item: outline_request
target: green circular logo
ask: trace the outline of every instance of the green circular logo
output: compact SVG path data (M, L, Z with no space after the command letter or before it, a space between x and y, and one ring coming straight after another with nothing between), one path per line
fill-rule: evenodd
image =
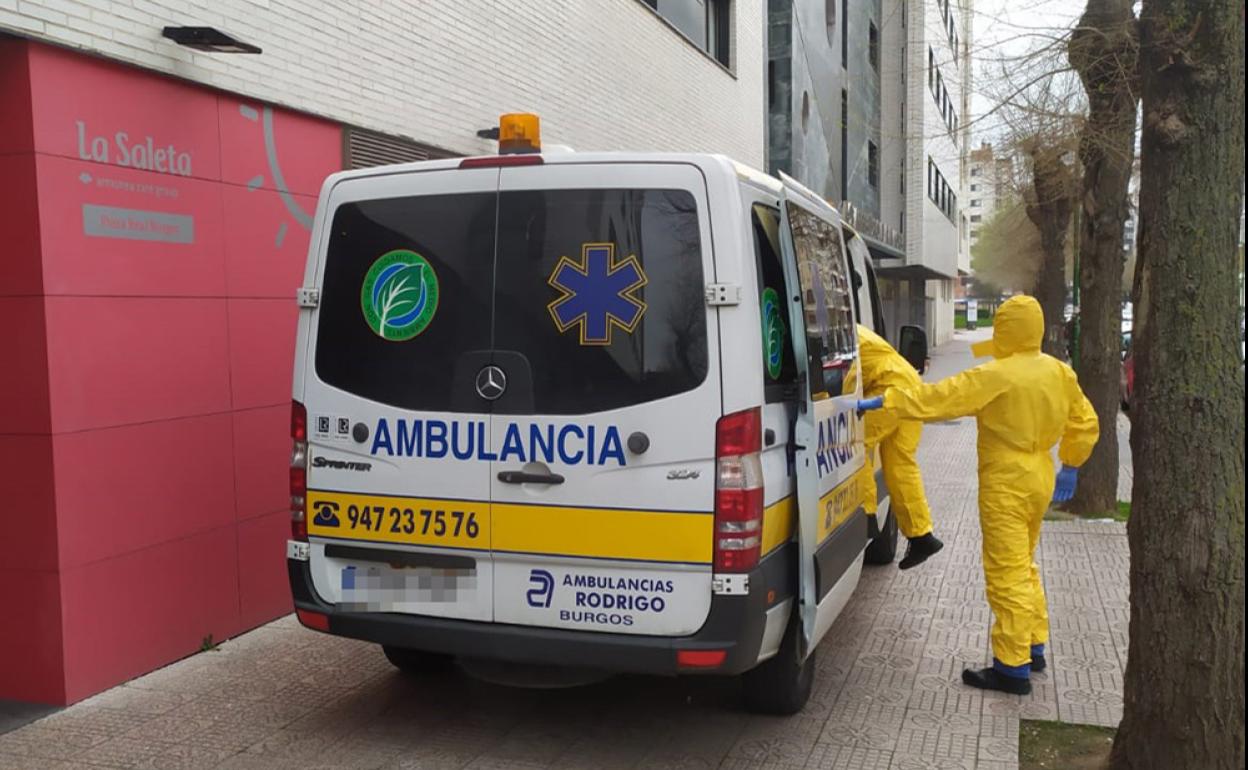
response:
M763 291L761 300L763 324L763 336L766 368L770 378L774 380L780 377L782 366L782 359L786 335L786 331L778 293L773 288L767 288Z
M409 250L398 249L387 252L376 260L365 275L361 291L361 304L365 320L374 333L388 341L406 341L422 333L430 324L437 310L439 299L439 288L436 274L428 261L421 255Z

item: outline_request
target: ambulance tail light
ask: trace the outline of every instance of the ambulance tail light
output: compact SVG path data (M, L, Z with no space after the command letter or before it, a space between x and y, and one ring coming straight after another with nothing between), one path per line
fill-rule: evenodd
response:
M713 565L715 573L738 573L748 571L757 565L760 557L764 492L761 447L761 409L755 408L723 416L716 425L716 470Z
M306 505L307 483L307 457L308 453L307 432L307 415L305 406L296 401L292 401L291 426L292 448L290 467L291 534L293 539L299 541L307 541Z
M302 625L308 628L325 632L329 632L329 618L327 614L297 608L296 611L297 618Z
M683 649L677 651L677 666L682 669L710 669L722 666L727 657L727 650L718 649Z

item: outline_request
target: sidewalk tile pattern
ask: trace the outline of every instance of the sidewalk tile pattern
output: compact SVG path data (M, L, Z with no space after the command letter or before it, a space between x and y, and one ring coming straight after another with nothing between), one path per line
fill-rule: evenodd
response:
M784 720L744 714L735 682L710 678L660 679L623 676L588 688L548 691L502 689L453 674L415 682L398 675L372 645L306 631L290 616L0 737L0 770L39 768L221 768L239 770L342 768L513 770L591 768L930 770L1016 770L1020 717L1113 726L1119 721L1127 639L1127 542L1122 524L1097 522L1047 522L1038 555L1046 583L1053 628L1048 671L1033 678L1034 692L1025 698L969 690L958 681L962 667L988 664L990 612L984 598L976 501L974 421L963 419L926 428L920 458L944 551L919 569L866 568L857 593L818 651L816 689L804 713ZM944 376L971 365L966 336L934 352L932 376Z

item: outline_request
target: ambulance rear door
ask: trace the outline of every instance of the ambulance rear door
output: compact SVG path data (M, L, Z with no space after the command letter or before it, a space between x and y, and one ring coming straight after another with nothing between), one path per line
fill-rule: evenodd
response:
M495 621L521 625L645 635L682 636L698 631L710 610L712 576L715 427L721 412L718 324L703 292L714 275L706 182L697 166L681 163L572 163L503 168L500 180L494 342L495 383L506 382L503 391L492 390L492 488Z
M395 612L486 621L493 615L489 501L491 474L489 404L475 395L475 375L491 361L494 244L498 169L443 168L342 179L329 193L314 275L321 299L310 317L303 394L294 394L307 406L309 442L307 516L312 580L320 597L346 611Z

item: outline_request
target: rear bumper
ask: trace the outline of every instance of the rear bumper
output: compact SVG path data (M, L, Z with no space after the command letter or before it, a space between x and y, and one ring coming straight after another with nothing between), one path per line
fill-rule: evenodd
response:
M620 672L666 675L694 673L740 674L757 664L768 610L792 596L795 546L791 543L769 554L751 574L749 594L734 596L714 596L704 627L692 636L672 638L551 629L390 613L345 612L321 600L314 590L308 562L288 559L287 565L295 608L327 615L331 634L387 645L458 656L531 664L584 667ZM725 650L725 663L714 668L680 668L676 661L677 650Z

